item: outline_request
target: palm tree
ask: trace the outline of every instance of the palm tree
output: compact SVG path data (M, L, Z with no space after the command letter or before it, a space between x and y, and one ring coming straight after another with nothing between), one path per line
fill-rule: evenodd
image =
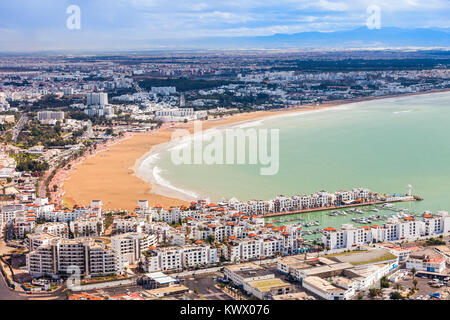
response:
M138 272L142 272L143 270L144 263L141 261L139 261L138 264Z
M411 272L413 276L413 279L415 279L415 274L416 276L417 271L414 267L413 269L412 267Z
M414 290L417 290L417 286L418 282L417 279L413 279Z
M375 288L371 288L370 290L369 288L369 296L374 297L378 296L382 294L382 289Z
M1 181L0 183L2 190L3 195L5 195L6 191L6 183L5 181Z

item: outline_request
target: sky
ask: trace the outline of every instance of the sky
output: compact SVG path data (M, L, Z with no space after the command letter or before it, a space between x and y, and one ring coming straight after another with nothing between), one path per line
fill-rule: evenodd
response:
M225 37L270 35L278 33L294 33L310 31L318 31L327 32L352 29L365 26L367 18L371 15L366 10L371 6L376 6L380 9L381 27L420 28L450 28L450 0L226 0L98 0L0 0L0 52L18 51L67 50L87 49L94 50L108 49L117 50L158 49L191 39L202 37ZM80 20L79 29L72 11L67 14L67 9L74 5L78 7Z

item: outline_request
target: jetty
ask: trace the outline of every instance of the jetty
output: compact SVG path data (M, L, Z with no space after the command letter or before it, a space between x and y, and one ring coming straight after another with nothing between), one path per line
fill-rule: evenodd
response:
M290 211L284 211L267 213L260 215L265 218L268 217L272 217L288 215L304 213L342 209L356 207L361 207L375 205L380 204L400 202L421 201L424 199L418 196L413 195L411 196L407 196L391 198L384 200L369 201L365 202L346 204L336 205L323 207L309 208L302 209Z

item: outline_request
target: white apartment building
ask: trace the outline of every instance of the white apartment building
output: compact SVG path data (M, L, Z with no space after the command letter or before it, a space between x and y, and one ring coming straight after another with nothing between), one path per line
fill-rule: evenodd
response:
M25 206L21 204L17 205L7 205L2 207L1 212L3 222L6 223L15 219L17 215L25 212Z
M34 229L34 233L46 233L56 237L65 238L69 238L69 228L67 223L59 222L48 222L50 223L45 223L41 225L39 225Z
M32 213L23 213L16 215L16 216L14 220L14 237L20 239L24 239L27 234L31 233L35 226L36 220L36 216Z
M189 245L178 247L152 248L144 253L144 264L147 272L170 270L174 270L178 269L187 268L199 267L217 263L219 262L219 257L217 249L204 244L200 245Z
M49 213L53 211L55 209L55 205L53 203L49 203L48 198L36 198L34 204L27 204L28 209L30 210L30 209L34 210L39 218L45 218L45 213Z
M166 248L160 248L159 250L151 249L143 252L143 259L145 271L148 272L182 269L181 256L181 248L177 247L170 247Z
M366 226L362 228L356 228L351 224L344 224L340 230L331 227L325 228L322 236L322 240L327 250L346 249L351 249L361 245L369 244L373 241L373 237L372 233L371 228Z
M178 121L190 120L194 120L203 118L207 116L207 111L196 111L192 108L178 108L168 108L155 111L155 119L165 122Z
M123 258L119 253L107 248L105 244L100 240L89 238L67 240L55 238L36 248L27 254L27 269L32 276L40 276L44 275L51 276L58 276L64 274L69 274L74 271L74 268L79 270L81 275L86 277L113 274L119 274L123 273Z
M259 259L261 256L261 252L263 248L263 239L237 239L231 242L228 246L228 254L226 254L227 259L234 261L247 261L253 259ZM238 250L233 250L232 246L233 247L238 247ZM232 256L231 253L236 254L237 252L237 256Z
M365 226L356 228L351 224L344 224L341 229L336 229L331 227L325 228L322 236L322 240L327 250L350 249L359 246L379 242L410 241L418 239L422 235L424 235L424 229L429 231L444 230L444 229L437 220L429 220L427 226L427 221L418 221L411 217L407 217L400 220L391 218L381 227L376 225L370 226ZM427 234L432 235L437 233Z
M104 105L96 105L88 108L84 110L85 114L91 117L102 117L111 118L115 116L114 108L112 106Z
M54 209L50 211L47 209L38 211L38 216L43 219L50 222L62 222L66 223L77 219L81 216L87 212L83 209L70 210L58 209L54 208L56 209Z
M161 209L158 213L158 210L155 215L155 219L163 221L169 224L182 222L181 221L181 211L179 207L172 207L167 210Z
M87 105L99 105L103 106L108 104L108 95L107 93L103 93L99 92L101 93L88 93L87 96Z
M75 220L70 222L70 229L73 234L75 237L90 236L99 236L103 234L103 222L100 220L94 218L90 219L80 219L82 218Z
M174 230L174 229L165 223L163 222L147 222L142 224L142 232L149 234L154 234L157 236L158 242L168 242L168 238L170 237L169 233Z
M340 191L335 192L336 197L336 201L339 203L342 203L355 200L355 196L353 192L342 190L338 190Z
M62 91L65 96L72 95L74 94L74 89L69 87L65 87L67 88L62 88Z
M54 240L58 239L59 238L48 233L40 233L34 232L36 233L28 234L26 239L27 247L30 252L36 250L38 247L49 244Z
M284 238L270 237L263 240L261 250L261 256L266 257L274 256L279 253L283 251L284 245Z
M217 223L217 221L212 221L208 223L207 222L193 226L191 234L194 240L205 240L209 237L213 237L215 241L222 242L229 236L233 236L233 226L229 225L225 225Z
M171 86L167 87L156 87L152 86L151 88L151 92L155 94L159 94L166 95L175 94L176 92L176 87Z
M140 261L141 257L141 252L147 249L151 246L156 247L157 243L157 237L154 235L145 235L147 234L132 232L134 233L127 233L111 237L111 249L123 256L124 265L129 265L135 264Z
M421 217L423 217L422 236L431 236L448 235L450 231L450 217L447 211L438 211L436 216L426 213Z
M283 255L295 253L298 248L298 230L292 228L282 232L281 234L275 233L268 233L261 235L256 235L251 231L247 231L242 233L243 238L238 238L235 236L228 236L229 243L222 248L225 259L236 262L275 256L278 255Z
M59 121L63 121L64 119L64 112L60 111L39 111L37 114L37 119L40 121L50 120Z
M405 217L402 222L394 219L390 221L383 225L383 228L380 228L383 239L374 238L375 241L380 242L403 241L409 241L414 240L419 238L421 234L421 228L422 222L416 220L412 217Z
M119 234L133 232L140 232L144 231L146 233L151 233L146 231L142 230L144 223L135 218L131 218L133 219L114 219L113 221L112 230L112 234Z
M182 230L171 229L166 232L166 241L169 245L174 246L184 246L186 243L186 238L184 232L180 231Z

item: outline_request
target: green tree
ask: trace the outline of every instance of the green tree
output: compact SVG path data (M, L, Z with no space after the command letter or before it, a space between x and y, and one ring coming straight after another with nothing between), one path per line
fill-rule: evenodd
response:
M401 294L399 294L401 293L397 291L393 291L390 295L390 299L395 300L402 300L403 298Z
M413 282L414 290L417 290L417 286L418 282L417 279L413 279Z
M369 296L372 297L380 296L382 293L382 289L376 288L373 288L369 289Z
M409 271L411 271L413 278L414 280L415 278L415 274L416 276L417 270L414 268L413 268Z
M383 288L389 288L390 285L389 282L385 276L381 278L380 281L380 287Z

